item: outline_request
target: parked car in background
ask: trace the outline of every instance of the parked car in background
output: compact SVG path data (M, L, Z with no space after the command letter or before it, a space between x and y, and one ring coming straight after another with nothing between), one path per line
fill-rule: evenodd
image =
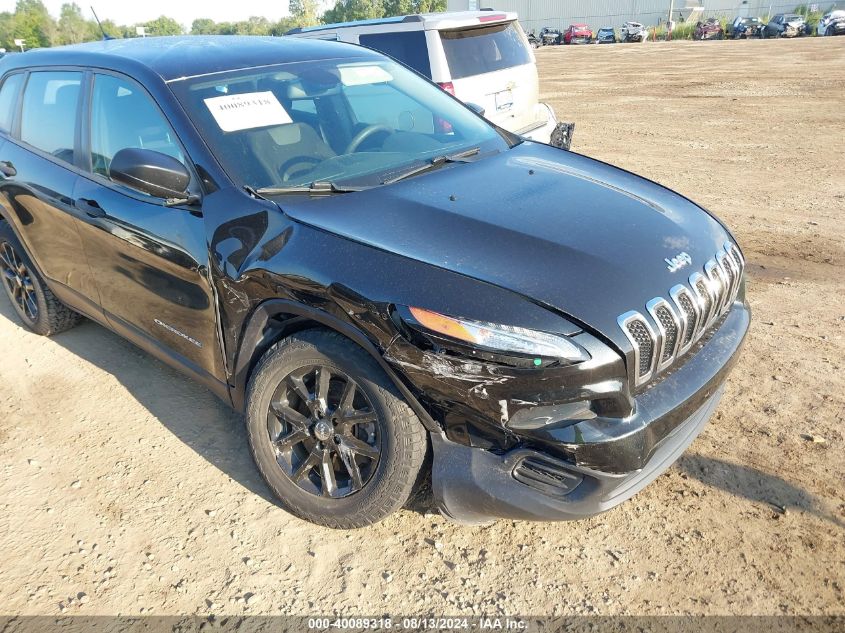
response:
M737 16L728 28L728 36L734 39L757 37L761 37L764 25L760 18L756 17L749 17Z
M596 42L600 44L615 43L617 42L616 34L613 27L601 27L596 34Z
M561 34L558 28L547 27L542 27L539 38L542 45L556 45L561 43Z
M259 472L285 511L333 529L372 525L402 507L427 483L442 514L463 522L579 519L609 510L639 492L680 457L715 413L751 322L745 296L744 257L725 223L687 197L604 162L516 137L489 123L417 73L384 55L360 46L285 37L193 36L113 40L23 53L0 60L0 283L22 325L46 336L71 328L86 316L199 381L245 417L245 437ZM76 466L91 480L107 465L82 455ZM648 510L670 515L674 501L656 495L647 499ZM52 423L46 406L32 422L33 433ZM90 387L80 379L63 396L84 398ZM188 423L200 434L206 421L200 408ZM727 414L713 434L732 430Z
M591 43L593 36L591 29L586 24L571 24L566 30L563 35L563 42L568 45L575 44L587 44Z
M550 105L539 103L539 81L534 54L514 13L475 11L402 16L293 29L286 34L291 37L340 41L357 44L380 51L414 69L460 100L470 104L492 122L518 135L548 143L558 122Z
M526 36L528 40L529 44L534 49L538 49L541 45L540 41L533 30L530 30Z
M817 34L822 36L845 35L845 10L835 10L823 16L817 26Z
M776 14L766 26L764 33L764 37L770 38L793 37L799 37L809 34L809 28L803 16L796 14Z
M645 42L648 36L648 30L640 23L628 21L624 23L620 30L620 42L632 43Z
M723 27L718 19L714 18L709 18L705 20L697 22L693 35L693 39L696 40L703 41L701 40L723 39L724 33Z

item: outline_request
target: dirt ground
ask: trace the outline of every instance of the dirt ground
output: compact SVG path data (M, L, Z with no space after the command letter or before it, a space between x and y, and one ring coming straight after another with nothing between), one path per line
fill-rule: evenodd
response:
M301 522L276 507L250 459L241 420L212 395L92 322L49 340L22 331L6 298L0 299L0 614L421 614L845 614L845 281L845 37L800 40L559 47L538 51L543 98L553 104L561 118L578 122L573 149L643 174L684 193L720 215L734 231L748 258L748 290L755 317L749 340L714 419L679 462L637 497L604 515L577 523L550 524L503 521L484 528L459 527L437 516L404 511L369 529L340 533Z

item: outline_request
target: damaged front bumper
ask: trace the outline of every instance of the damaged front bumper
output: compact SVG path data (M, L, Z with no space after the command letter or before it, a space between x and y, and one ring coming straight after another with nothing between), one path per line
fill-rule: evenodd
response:
M569 424L554 424L517 433L504 448L483 447L458 433L432 434L433 454L432 482L435 499L442 514L462 523L481 523L496 518L539 520L562 520L577 519L601 513L630 498L670 466L698 435L719 403L725 379L737 357L751 319L746 304L737 302L711 337L685 362L642 393L630 397L624 387L612 394L613 380L582 387L584 400L603 403L597 408L601 414ZM549 416L555 407L542 406L525 408L512 415L504 406L499 424L504 428L526 418ZM617 416L613 408L624 408L626 398L632 401L631 415ZM488 381L486 388L493 392L497 383ZM452 415L461 415L460 407L453 407ZM445 374L438 379L449 380Z
M537 105L538 113L537 122L532 125L516 132L524 138L569 150L575 125L572 123L558 122L555 112L549 104L541 103Z

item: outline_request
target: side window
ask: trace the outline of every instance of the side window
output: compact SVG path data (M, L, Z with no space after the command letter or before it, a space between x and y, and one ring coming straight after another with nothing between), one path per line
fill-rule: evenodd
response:
M149 149L171 156L186 164L184 156L169 125L155 104L141 88L132 82L109 75L97 74L95 78L92 96L91 123L91 137L92 169L96 173L107 177L110 163L115 154L122 149L129 148Z
M426 39L424 30L373 34L363 34L359 36L359 43L364 46L381 52L412 68L424 76L431 78L431 70Z
M78 105L82 76L79 72L39 72L30 73L24 93L21 123L21 140L66 162L73 163L75 131L78 120Z
M2 88L0 88L0 131L8 133L11 129L18 97L23 81L24 76L21 72L8 77L3 83Z

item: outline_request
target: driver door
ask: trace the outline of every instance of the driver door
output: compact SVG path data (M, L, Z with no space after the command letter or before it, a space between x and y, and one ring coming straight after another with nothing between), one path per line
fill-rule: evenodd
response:
M221 357L217 341L216 310L208 269L208 252L202 215L194 208L165 206L164 201L118 184L109 178L109 163L116 153L125 148L145 148L172 156L190 168L190 163L179 141L164 115L145 89L127 77L111 74L95 74L90 99L90 119L86 146L90 148L89 173L78 180L74 193L77 206L86 209L81 231L84 247L94 274L105 315L115 330L159 356L166 356L202 376L223 380Z

